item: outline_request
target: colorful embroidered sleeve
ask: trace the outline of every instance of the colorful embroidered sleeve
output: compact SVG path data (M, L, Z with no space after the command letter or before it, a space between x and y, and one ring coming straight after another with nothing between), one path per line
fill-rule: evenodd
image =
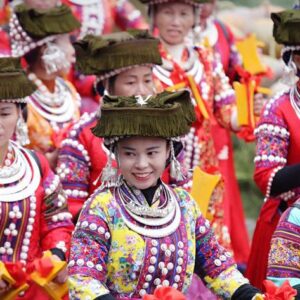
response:
M73 217L77 216L83 204L87 199L89 195L90 167L91 167L90 158L85 141L82 140L81 133L84 128L88 127L93 123L95 115L84 114L76 124L70 130L68 138L63 141L61 150L59 151L58 162L56 171L60 178L65 192L67 196L68 207Z
M70 259L69 266L69 274L70 296L71 299L84 299L88 296L92 299L109 293L109 291L105 284L106 283L107 269L106 262L107 264L108 254L110 247L110 233L106 215L101 208L101 201L107 199L104 197L111 197L111 194L107 192L103 197L97 196L86 202L82 211L74 233L72 238Z
M213 108L215 116L220 125L226 128L232 128L231 119L232 121L232 115L234 111L235 107L235 94L229 82L229 78L225 75L221 61L218 59L213 60L213 73L214 99L214 103Z
M280 104L286 100L287 94L282 93L270 100L264 109L261 119L255 131L257 141L256 150L256 155L254 160L255 164L255 169L254 178L256 183L267 198L270 196L271 187L274 176L278 171L286 165L289 147L290 135L287 125L280 109Z
M59 177L52 172L45 157L38 155L41 163L42 176L44 192L44 200L42 204L41 225L41 245L43 250L46 250L54 248L58 248L67 254L70 244L71 235L74 227L71 221L71 215L68 210L65 196L62 189L59 179Z
M136 8L127 0L117 0L115 11L115 21L118 27L119 27L123 30L125 30L131 28L142 29L146 29L149 27L145 20L144 19L140 11Z
M207 284L208 288L212 289L214 293L225 299L230 299L231 297L238 288L244 284L248 283L247 279L243 277L241 273L236 268L235 263L231 256L231 254L224 249L217 241L208 221L201 214L198 209L199 214L196 223L196 272Z
M284 281L288 280L292 286L300 284L300 263L299 259L300 239L300 207L292 207L285 211L280 220L276 230L273 235L271 243L271 249L269 253L268 266L267 273L268 279L273 281L277 286L281 286Z

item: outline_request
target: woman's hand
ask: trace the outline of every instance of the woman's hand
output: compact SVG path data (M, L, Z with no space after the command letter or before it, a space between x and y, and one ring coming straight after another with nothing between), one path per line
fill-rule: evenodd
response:
M58 284L62 284L66 282L68 277L68 274L67 267L66 267L60 271L54 279L53 281ZM58 256L54 254L53 256L52 254L52 259L57 261L61 261L61 260Z

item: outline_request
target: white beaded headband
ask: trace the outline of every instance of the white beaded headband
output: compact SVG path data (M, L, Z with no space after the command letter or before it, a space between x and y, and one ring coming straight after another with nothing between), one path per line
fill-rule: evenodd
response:
M12 52L12 56L16 57L20 57L28 53L32 50L49 42L54 40L58 35L52 35L45 38L44 39L36 40L29 36L26 32L22 27L15 13L13 13L10 19L9 25L10 29L10 36Z
M299 51L300 49L300 45L296 45L292 46L286 46L282 48L281 53L282 57L286 52L293 51Z

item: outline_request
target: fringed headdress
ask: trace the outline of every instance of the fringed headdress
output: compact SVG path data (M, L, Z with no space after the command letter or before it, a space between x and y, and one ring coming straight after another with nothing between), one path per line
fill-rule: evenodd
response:
M107 35L99 36L88 35L81 40L77 41L74 45L76 53L76 68L82 73L86 75L96 75L99 81L109 78L135 66L161 64L162 62L161 57L159 53L158 46L159 41L151 36L146 30L130 30L126 32L119 32Z
M41 46L55 39L57 35L68 33L80 27L80 23L79 22L72 13L70 8L64 4L45 11L39 11L28 7L24 4L16 6L10 20L9 27L10 25L10 36L13 56L22 56L39 46Z
M10 102L17 103L24 103L26 102L25 98L30 95L36 90L36 86L30 81L26 75L25 71L22 69L20 59L13 57L0 57L0 101Z
M173 93L169 92L164 92L154 96L143 97L141 96L123 97L113 96L104 96L101 108L101 117L92 131L94 135L104 138L105 145L107 146L111 153L114 151L116 142L121 138L137 136L148 137L156 137L170 140L171 158L170 156L171 176L177 180L182 180L184 176L180 165L175 156L173 145L173 141L178 141L178 137L187 134L191 125L195 120L195 113L188 90ZM103 169L101 179L103 186L110 186L116 184L117 170L112 168L112 159L110 154L107 166Z
M299 78L299 72L292 58L292 54L296 52L300 52L300 34L299 30L300 22L300 9L291 9L280 12L271 14L271 18L274 24L273 29L273 36L275 40L278 44L283 44L284 46L282 50L282 58L286 65L284 77L283 79L286 84L290 85L294 85L295 81L297 81L296 74Z

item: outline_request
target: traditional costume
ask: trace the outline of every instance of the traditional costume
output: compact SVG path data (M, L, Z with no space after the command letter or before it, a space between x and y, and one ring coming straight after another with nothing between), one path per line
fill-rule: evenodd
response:
M69 266L70 298L75 299L140 299L147 293L151 295L158 286L171 286L185 293L190 284L192 275L195 271L217 295L225 299L253 299L258 291L247 284L247 280L238 271L230 254L217 242L209 223L202 215L196 203L183 188L172 188L159 180L156 186L140 190L131 185L121 176L113 187L106 188L100 187L85 204L82 211L73 236ZM101 111L101 117L93 131L95 135L105 138L105 145L113 152L119 139L129 137L158 137L169 140L171 151L171 167L177 165L174 153L172 154L173 140L186 133L195 119L194 110L187 90L176 93L163 93L145 98L137 97L113 97L105 96Z
M16 272L19 263L24 264L24 268L29 267L33 260L41 257L44 251L49 250L64 260L68 250L73 227L70 214L67 209L66 198L62 190L58 176L52 172L46 159L40 154L20 147L17 143L10 141L3 165L0 165L0 262L5 263L12 263ZM26 103L26 97L35 91L34 85L27 79L26 75L22 70L19 58L0 58L0 101L14 103L21 106ZM17 299L50 299L36 286L31 285L29 289L22 293ZM18 123L16 131L21 128Z
M30 143L29 147L40 151L44 153L53 151L60 146L61 141L64 137L69 125L74 121L79 119L79 115L80 97L70 82L67 81L60 77L56 77L54 87L54 91L50 92L45 84L33 73L29 73L28 77L39 88L27 99L28 103L27 113L28 111L27 121L29 132ZM44 45L48 46L43 55L43 61L49 74L57 71L57 64L61 66L67 63L62 50L59 51L53 42L59 35L68 33L80 27L80 25L73 15L68 7L64 5L56 7L47 11L40 12L34 9L29 8L22 4L16 6L10 21L10 34L13 56L22 56L26 55L33 50Z
M272 280L277 286L281 286L284 282L288 280L292 286L300 292L300 266L299 259L300 233L300 200L298 200L289 208L282 215L272 238L268 261L267 275L267 279Z
M65 191L68 196L68 201L69 209L74 217L78 214L86 200L101 183L101 173L107 162L107 151L103 144L102 139L93 135L90 130L96 125L97 119L97 112L89 114L84 114L79 121L71 128L67 139L63 141L59 156L57 171L60 177ZM123 32L106 35L99 37L89 35L85 38L75 43L75 47L77 58L77 67L80 73L97 75L99 81L112 77L135 66L161 64L161 59L158 50L158 41L152 37L145 31L135 31L133 32Z
M254 178L258 186L265 195L265 202L262 208L259 216L254 234L251 252L248 266L247 275L253 284L258 287L262 287L262 282L266 277L266 270L271 238L276 227L281 214L287 207L298 199L300 194L300 184L299 180L300 162L299 152L300 150L300 135L299 133L300 119L299 69L293 61L293 54L299 54L300 46L300 41L298 31L300 10L289 10L279 13L275 13L271 15L274 25L273 35L277 42L285 45L282 51L282 56L287 66L285 70L289 72L289 81L292 86L288 91L283 91L270 100L266 105L262 114L261 118L255 131L257 140L255 163L255 171Z
M163 66L156 66L153 72L157 81L157 85L164 89L168 88L172 90L174 87L182 85L190 88L194 97L193 102L197 118L186 137L185 144L185 165L187 169L193 169L198 165L204 172L215 175L220 173L218 160L213 139L211 137L213 124L217 123L226 128L232 128L232 116L235 109L235 99L234 92L229 83L229 80L224 73L222 65L211 53L202 47L185 46L182 54L181 63L176 62L167 51L161 42L160 51L163 62ZM212 226L221 244L231 249L231 244L228 226L229 224L229 218L224 213L224 188L223 183L219 183L212 196L209 204L208 213L212 222ZM150 15L152 15L154 10L153 6L162 2L167 3L172 1L141 0L141 2L149 5ZM182 1L194 6L196 12L201 3L205 3L206 1L192 0L194 1Z
M88 34L96 35L99 36L113 32L116 26L122 30L133 29L146 29L148 26L141 13L130 1L126 0L63 0L64 3L71 7L72 11L80 21L82 25L80 29L74 33L80 40ZM70 74L69 78L75 86L82 98L82 103L81 112L93 112L97 107L99 103L99 98L94 89L95 76L85 76L79 72L73 69Z
M245 222L245 218L241 196L238 183L235 172L234 161L234 151L231 139L231 131L217 123L212 126L212 136L213 138L220 171L224 180L224 205L225 215L228 215L228 225L235 258L238 263L245 265L248 259L249 251L250 250L249 239ZM236 66L242 66L242 61L235 45L235 39L229 27L217 19L211 17L207 19L205 29L201 32L201 36L203 44L207 44L215 54L221 60L225 73L232 83L236 79L237 75Z

